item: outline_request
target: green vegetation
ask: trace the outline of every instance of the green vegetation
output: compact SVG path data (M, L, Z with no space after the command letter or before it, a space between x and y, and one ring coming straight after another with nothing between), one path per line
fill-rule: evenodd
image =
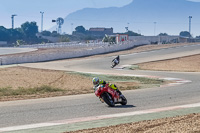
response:
M167 83L163 80L150 78L141 77L127 76L121 76L105 75L90 74L82 73L74 73L74 72L71 74L77 74L83 76L85 76L91 78L91 82L92 82L92 78L94 77L98 77L99 79L104 80L108 82L116 84L120 90L132 90L145 88L160 87L160 85Z
M110 36L105 35L105 36L102 41L105 42L109 42L110 44L114 44L116 41L116 37Z
M13 96L22 95L26 95L41 94L47 93L58 92L63 92L64 90L58 88L54 88L49 86L40 86L42 87L30 88L20 88L15 90L10 88L0 88L0 96Z
M139 69L139 66L137 65L132 65L127 67L124 69L137 70Z
M83 76L90 77L92 79L94 77L98 77L100 79L111 82L135 82L143 84L163 84L164 82L164 80L149 78L142 77L126 76L121 76L105 75L90 74L82 73L72 73L74 74L78 74Z
M161 33L157 36L168 36L168 34L166 33Z
M192 37L190 33L187 31L182 31L181 33L180 31L180 36L187 37Z
M12 29L6 29L5 27L1 26L0 27L0 41L4 41L8 42L9 46L18 46L22 44L20 43L19 42L20 39L22 43L23 41L23 44L31 44L43 42L45 41L46 42L48 41L44 39L37 38L36 33L38 33L38 27L36 23L37 22L26 22L22 24L20 28Z

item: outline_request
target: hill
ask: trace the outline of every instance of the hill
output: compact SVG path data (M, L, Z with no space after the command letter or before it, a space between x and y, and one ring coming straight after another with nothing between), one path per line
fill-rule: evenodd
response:
M129 30L135 31L133 32L138 32L144 35L154 35L154 28L157 34L165 32L171 35L176 35L180 33L180 31L188 31L189 27L189 21L188 17L193 15L192 22L192 34L196 35L200 35L199 29L200 21L200 14L198 13L200 10L200 2L193 2L185 0L133 0L133 2L128 5L119 8L115 7L105 8L86 8L75 12L68 15L65 19L65 23L63 26L63 32L71 33L72 29L73 29L77 26L82 25L87 29L91 27L113 27L115 32L125 32L125 27L129 26Z

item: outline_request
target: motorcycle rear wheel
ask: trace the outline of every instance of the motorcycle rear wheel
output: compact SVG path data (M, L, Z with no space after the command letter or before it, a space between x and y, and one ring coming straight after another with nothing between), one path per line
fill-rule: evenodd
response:
M107 93L103 93L102 96L102 98L105 102L107 104L111 107L114 107L115 105L115 104L112 98L109 93L105 92Z

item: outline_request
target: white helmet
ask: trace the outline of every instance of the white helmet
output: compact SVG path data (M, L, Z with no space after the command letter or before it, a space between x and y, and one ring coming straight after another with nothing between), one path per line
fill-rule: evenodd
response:
M93 83L93 85L98 86L99 84L99 78L98 77L94 77L92 81Z

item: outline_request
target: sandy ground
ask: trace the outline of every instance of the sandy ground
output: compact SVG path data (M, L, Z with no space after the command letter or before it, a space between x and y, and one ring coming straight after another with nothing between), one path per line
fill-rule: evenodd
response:
M14 67L12 68L1 68L0 71L1 78L0 79L0 88L5 87L10 87L16 89L20 87L25 87L23 88L32 87L36 87L42 85L49 85L57 87L61 87L65 89L78 90L80 89L79 83L82 85L81 89L83 90L86 88L91 88L92 84L91 83L91 79L77 75L72 75L68 73L60 71L55 71L34 69L19 67ZM189 115L176 117L159 119L160 120L145 121L134 123L125 124L114 126L100 128L92 129L77 131L77 133L119 133L136 133L134 132L141 133L149 133L154 132L159 133L163 132L192 133L200 133L200 114L191 114ZM200 54L192 56L163 61L140 64L139 65L141 69L161 70L178 71L189 71L200 72ZM166 45L157 45L143 46L135 48L130 50L113 53L108 54L104 55L96 55L99 56L107 56L125 54L150 50L177 46L182 45L188 45L186 44L168 44ZM0 98L3 101L9 99L9 97ZM44 48L36 52L38 53L39 51L46 52ZM55 94L59 96L64 94ZM36 94L33 98L38 97ZM86 58L91 58L95 56L93 56Z
M22 95L6 96L0 93L0 101L6 101L24 99L42 98L47 97L73 95L79 94L94 93L93 89L92 78L88 77L78 74L62 71L49 70L20 67L13 67L9 68L1 68L0 71L1 78L0 79L0 88L10 88L15 90L18 89L24 88L26 89L31 88L35 88L43 86L49 86L53 88L58 88L64 90L64 91L44 93L45 94L40 94ZM120 90L126 90L127 88L132 89L143 88L152 87L156 85L151 85L151 83L143 85L138 82L111 82L118 86Z
M200 55L194 55L192 56L183 57L179 58L173 59L161 61L154 62L150 62L146 63L138 64L140 69L148 70L152 70L169 71L177 71L194 72L200 72Z
M189 114L191 115L180 116L168 118L166 118L155 120L151 120L139 122L134 123L124 124L113 126L98 128L85 130L81 130L72 132L70 133L200 133L200 114Z

